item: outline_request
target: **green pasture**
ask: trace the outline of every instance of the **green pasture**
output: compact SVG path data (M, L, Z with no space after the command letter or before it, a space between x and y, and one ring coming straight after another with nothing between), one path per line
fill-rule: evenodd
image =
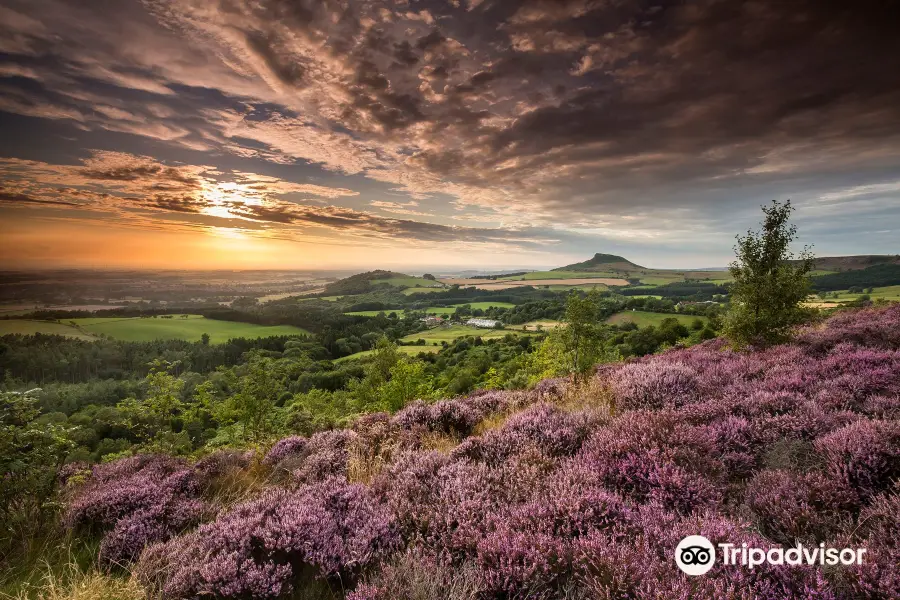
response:
M599 284L560 285L562 284L557 284L542 286L536 283L534 287L546 288L552 291L565 291L574 290L589 291L595 289L599 291L606 291L610 289L608 285L597 283Z
M411 287L401 291L402 294L406 295L410 295L418 293L433 293L437 292L444 291L445 288L435 287Z
M689 315L662 313L657 313L641 311L624 311L614 314L605 321L610 324L618 325L630 322L635 323L638 327L655 326L659 326L664 319L674 317L682 324L686 326L690 326L696 318L706 323L708 318Z
M398 318L403 318L406 312L404 309L388 309L386 310L355 311L343 313L346 315L355 316L373 317L377 316L383 312L387 317L392 313L396 313Z
M73 325L87 334L105 335L122 341L150 341L162 339L179 339L189 341L199 341L203 333L208 333L211 344L223 343L232 338L257 338L284 335L300 335L310 333L302 328L286 325L276 325L272 326L208 319L200 315L171 315L172 318L153 317L147 318L121 318L117 317L65 319L63 323Z
M493 339L502 338L509 333L513 333L522 335L525 332L512 328L505 330L484 329L462 325L457 325L448 327L439 327L422 332L409 335L401 339L405 343L413 343L421 339L425 341L427 345L439 345L443 342L450 343L459 338L472 336L484 339Z
M419 277L405 276L399 276L382 279L371 280L372 285L383 284L387 284L396 287L429 287L439 285L434 281L433 281Z
M869 294L853 292L853 294L847 290L842 290L835 292L827 292L828 296L822 299L817 296L810 296L810 301L823 304L837 304L856 300L862 296L867 295L873 300L900 301L900 285L876 287Z
M441 348L435 345L423 346L413 345L415 346L398 346L397 350L402 353L411 356L415 356L422 352L434 353L439 351ZM351 360L360 359L371 355L376 351L372 350L367 350L343 357L335 360L334 362L339 363Z
M45 334L48 335L59 335L72 338L88 340L96 339L91 334L81 331L74 327L66 324L46 321L19 319L10 319L8 320L0 320L0 335L18 334L23 335Z
M556 279L602 278L622 278L622 273L611 272L567 271L537 271L520 276L503 279L499 281L508 280L533 280Z

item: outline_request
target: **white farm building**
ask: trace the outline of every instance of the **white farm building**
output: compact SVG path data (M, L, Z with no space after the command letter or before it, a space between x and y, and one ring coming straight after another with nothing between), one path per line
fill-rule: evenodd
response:
M496 327L499 321L491 319L477 318L472 318L466 321L466 325L472 326L480 328L492 328Z

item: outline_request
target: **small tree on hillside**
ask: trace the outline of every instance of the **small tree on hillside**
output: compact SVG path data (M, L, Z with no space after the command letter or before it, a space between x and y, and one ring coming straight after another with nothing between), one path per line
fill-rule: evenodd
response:
M787 339L790 329L808 318L810 312L801 305L810 292L809 274L813 267L814 258L808 246L795 258L788 248L796 237L796 226L788 224L793 208L789 200L783 204L774 200L770 207L763 206L764 218L761 232L748 231L747 236L737 236L736 255L738 259L729 266L732 277L730 308L725 321L725 333L737 347L772 344Z

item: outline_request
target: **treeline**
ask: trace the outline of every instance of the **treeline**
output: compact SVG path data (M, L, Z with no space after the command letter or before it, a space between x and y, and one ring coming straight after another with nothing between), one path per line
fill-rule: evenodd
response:
M495 280L510 277L517 277L526 275L529 271L522 271L520 272L506 273L502 274L488 275L477 275L471 276L471 279L491 280Z
M108 380L122 380L144 377L149 371L150 362L161 359L177 365L176 370L208 373L220 367L238 365L245 353L254 350L284 352L287 343L295 338L288 336L275 336L255 339L235 338L224 344L213 345L179 340L161 340L146 342L130 342L108 339L84 340L55 335L23 335L13 334L0 337L0 380L42 385L53 382L82 383L97 379Z
M831 291L848 289L852 287L880 287L896 285L900 285L900 264L881 264L862 269L817 276L811 279L813 289L817 291Z
M683 281L652 287L630 288L615 289L615 293L626 296L649 295L661 296L665 298L677 298L682 300L697 301L712 300L714 296L727 294L728 290L726 286L705 282Z

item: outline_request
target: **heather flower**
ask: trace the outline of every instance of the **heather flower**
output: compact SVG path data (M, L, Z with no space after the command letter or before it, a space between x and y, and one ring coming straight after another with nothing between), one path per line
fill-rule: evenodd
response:
M859 420L816 440L815 448L825 459L827 468L831 476L845 483L857 491L863 499L867 499L881 491L887 490L900 476L900 423L892 421Z
M749 483L746 494L746 504L753 514L761 532L774 541L790 545L798 540L810 540L816 543L825 540L839 528L842 520L849 520L859 503L856 494L841 483L830 480L818 473L800 474L783 471L762 471Z
M624 410L642 408L656 408L680 406L697 400L697 377L695 371L686 365L675 363L670 364L654 361L645 361L627 364L617 371L611 379L611 387L617 401L617 406Z
M198 522L205 506L200 499L201 485L196 473L181 461L162 457L138 456L95 467L93 475L68 505L64 520L68 528L105 534L101 543L100 560L109 565L123 565L136 559L144 547L152 543L166 540Z
M136 560L144 548L153 543L165 541L190 526L197 525L204 510L204 504L200 501L172 497L167 503L146 508L118 520L114 528L103 538L100 548L100 562L112 565L126 565Z
M218 450L206 456L195 463L193 467L199 481L207 483L214 479L235 471L239 471L248 468L252 462L254 457L254 451L249 451L227 450Z
M549 598L554 588L571 573L571 546L567 540L538 532L514 530L509 527L503 526L479 540L477 547L477 563L482 587L494 597L513 598Z
M467 439L452 452L452 456L496 464L516 454L522 454L533 450L550 457L560 457L572 455L578 450L590 431L590 417L585 413L571 413L563 411L552 404L540 403L510 417L499 429L490 430L481 437Z
M322 576L349 577L395 550L400 542L393 518L363 486L331 479L318 484L301 487L294 491L270 489L257 499L237 507L198 529L194 534L149 549L142 558L138 570L152 590L170 598L190 598L207 594L222 598L276 598L289 593L298 574L306 567L313 567Z
M302 457L306 450L308 441L307 438L300 436L290 436L279 441L267 452L263 460L263 464L270 466L274 466L291 457Z
M359 434L346 428L318 433L309 438L302 453L296 456L286 458L281 464L282 467L289 469L295 480L301 483L312 483L322 481L331 477L346 477L348 468L349 448L351 444L357 442L360 438Z
M859 514L859 526L853 530L860 545L868 550L867 560L862 564L848 567L850 583L857 597L869 599L885 599L895 597L897 591L900 587L900 563L897 559L900 554L900 538L897 534L900 529L900 482L894 486L892 491L879 496Z

